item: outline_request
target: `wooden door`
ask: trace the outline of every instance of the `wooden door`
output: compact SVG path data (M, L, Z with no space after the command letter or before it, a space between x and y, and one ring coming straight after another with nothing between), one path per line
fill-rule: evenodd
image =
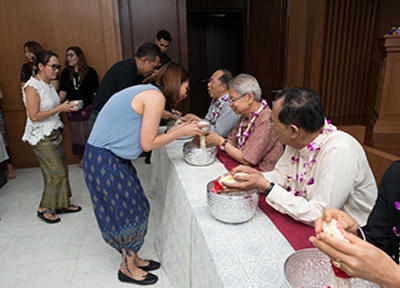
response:
M207 88L208 78L212 75L214 71L220 68L226 68L235 75L242 72L242 60L243 18L242 13L212 13L203 12L199 13L188 13L188 40L189 62L189 70L192 78L190 94L191 112L203 117L206 113L211 100L207 92Z
M188 0L187 5L189 10L187 19L188 31L188 41L189 67L193 80L191 84L191 111L200 116L204 116L210 103L210 98L207 92L207 79L216 68L223 67L229 69L235 74L248 73L256 77L263 91L263 97L267 99L270 104L275 97L277 92L285 88L288 15L288 0L260 0L212 1Z
M132 57L135 53L140 45L147 41L154 42L157 31L164 29L169 31L172 37L172 41L167 54L171 57L172 61L177 62L188 70L186 15L186 0L118 0L121 31L121 36L123 51L123 55L124 59ZM189 99L187 98L179 104L178 109L184 112L189 112Z
M263 91L263 98L267 99L270 104L275 97L277 92L285 88L286 63L288 15L288 4L289 0L247 0L245 4L244 57L244 71L251 74L257 78Z

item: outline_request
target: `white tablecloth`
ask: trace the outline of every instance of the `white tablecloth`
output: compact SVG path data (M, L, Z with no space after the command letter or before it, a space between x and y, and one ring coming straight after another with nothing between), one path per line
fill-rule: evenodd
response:
M153 168L150 189L146 194L158 204L152 207L156 220L156 250L163 267L172 283L176 288L197 287L201 288L210 287L286 287L283 271L283 265L286 258L294 251L292 247L266 215L259 208L253 219L243 224L225 224L213 218L208 209L207 203L206 184L227 171L218 158L212 165L199 167L189 165L184 161L182 147L187 140L177 140L164 147L153 151L151 160Z

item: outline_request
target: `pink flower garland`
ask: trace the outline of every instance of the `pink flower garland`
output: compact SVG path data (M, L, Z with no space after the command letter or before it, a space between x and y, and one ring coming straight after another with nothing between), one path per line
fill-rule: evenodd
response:
M216 102L219 100L213 99L211 104L212 106L211 114L211 118L210 120L211 124L215 124L219 116L223 106L224 102L227 102L228 98L228 94L226 94L219 99L220 101L219 105L217 107Z
M291 156L292 165L294 166L295 173L291 176L287 176L288 180L292 183L295 188L297 183L304 188L304 184L308 186L314 184L314 176L309 175L312 167L316 162L317 152L321 150L321 143L317 143L313 141L306 146L309 151L313 152L311 156L311 160L303 163L302 167L305 171L301 173L297 173L297 167L300 161L300 157ZM290 187L293 185L289 185L287 189L288 192L292 192L296 196L300 196L305 197L307 191L306 187L303 189L297 189ZM321 129L321 134L329 134L335 130L336 130L331 124L330 120L325 120L325 124L322 130Z
M395 225L392 229L393 233L398 237L400 237L400 233L397 232L397 229ZM395 201L397 202L394 202L395 209L400 210L400 203L399 201Z
M262 104L260 108L256 111L251 113L253 116L252 118L248 123L246 128L243 132L245 117L243 117L239 125L238 134L237 132L236 136L238 139L238 149L242 149L245 143L250 136L251 132L250 129L255 125L254 123L256 119L264 108L268 105L267 101L264 99L262 99L261 104Z

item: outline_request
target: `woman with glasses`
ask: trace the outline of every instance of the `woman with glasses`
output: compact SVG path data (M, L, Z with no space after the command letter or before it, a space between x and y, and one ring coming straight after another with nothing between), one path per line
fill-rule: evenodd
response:
M92 101L99 84L98 76L95 70L91 67L87 65L86 58L82 50L76 46L70 46L66 51L65 67L62 71L61 76L60 90L59 92L60 102L67 100L71 101L76 100L83 100L83 108L78 111L67 113L71 134L72 150L74 155L83 156L86 142L89 135L88 121L92 112ZM82 160L78 165L82 168Z
M225 138L211 131L206 137L207 146L217 145L238 163L250 166L256 166L263 171L268 171L272 170L283 152L283 146L279 141L274 131L270 128L269 121L271 110L265 100L261 98L261 89L256 78L248 74L240 74L228 82L229 92L229 105L235 113L241 116L227 138Z
M185 122L170 129L165 133L158 134L159 124L166 103L173 109L178 102L185 98L189 81L187 71L178 64L171 62L165 65L156 73L144 80L145 84L132 86L114 94L107 102L97 117L87 142L83 162L83 169L86 183L92 199L95 215L104 240L121 254L121 263L117 278L122 282L132 283L140 285L147 285L156 283L158 279L157 275L147 272L160 268L160 263L152 260L141 259L137 254L144 243L144 237L146 233L150 211L149 203L131 160L136 159L142 152L158 148L182 136L197 136L205 134L196 122Z
M41 201L38 208L37 214L39 218L48 223L56 223L61 220L56 214L75 212L81 211L81 207L70 204L71 191L68 176L68 169L61 131L63 124L60 119L59 113L66 112L71 112L77 110L67 101L61 104L57 93L51 81L57 78L60 68L59 60L57 55L51 51L43 50L37 55L36 62L38 73L29 79L22 89L23 99L26 109L27 118L24 135L21 140L28 142L34 150L40 165L42 171L44 182L44 189Z

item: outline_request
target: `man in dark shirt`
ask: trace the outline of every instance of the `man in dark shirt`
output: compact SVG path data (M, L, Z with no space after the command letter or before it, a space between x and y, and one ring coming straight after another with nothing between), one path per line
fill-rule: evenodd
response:
M160 49L162 54L160 65L160 67L172 61L171 59L166 53L172 40L171 35L167 30L162 30L158 31L156 36L155 43Z
M140 46L134 57L126 60L120 61L113 65L106 73L103 78L93 99L93 111L88 122L89 130L91 131L98 114L103 107L112 95L126 88L134 85L141 84L143 79L153 73L159 66L162 54L160 48L152 42L146 42Z

